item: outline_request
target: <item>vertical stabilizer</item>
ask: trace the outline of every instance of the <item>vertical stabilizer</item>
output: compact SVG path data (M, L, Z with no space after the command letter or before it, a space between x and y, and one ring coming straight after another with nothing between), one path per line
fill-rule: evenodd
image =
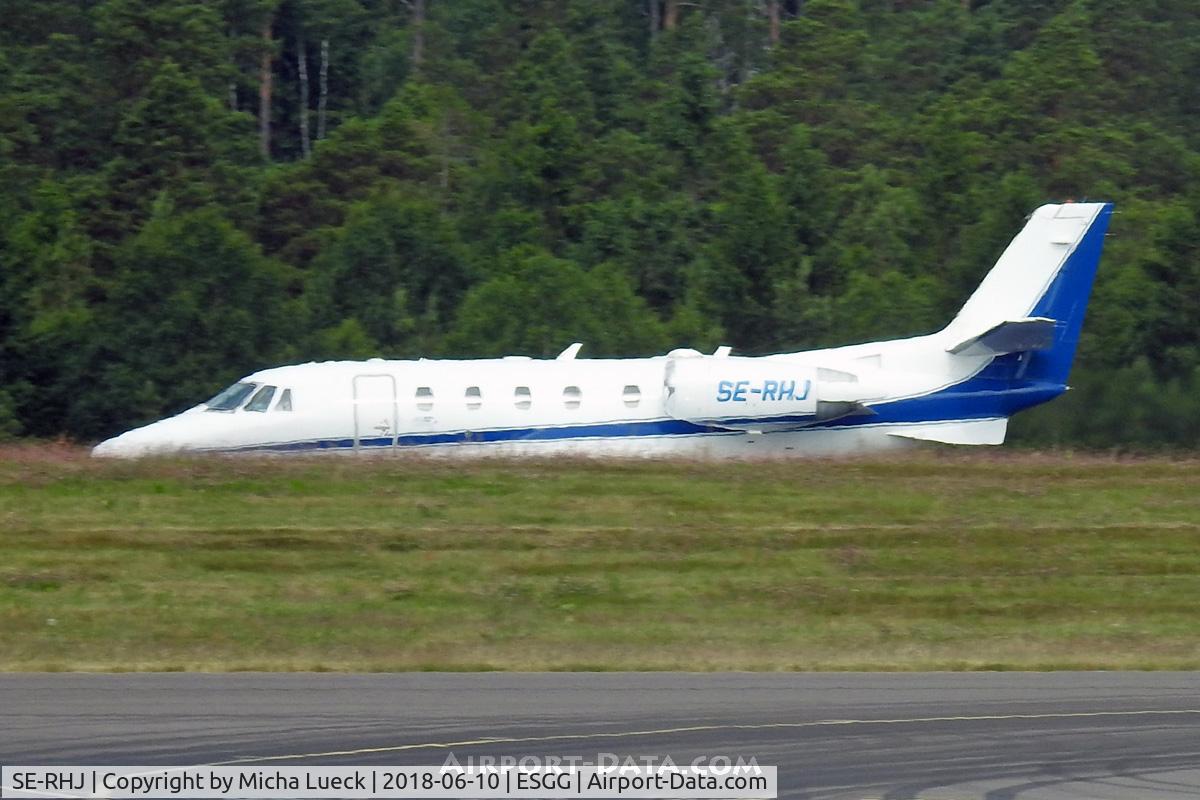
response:
M1052 336L1046 331L1037 347L1031 347L1026 355L1011 364L1024 380L1065 385L1074 356L1113 205L1106 203L1070 203L1042 206L1031 215L1024 229L1017 236L944 332L948 350L955 352L970 342L1000 331L1015 332L1015 321L1032 333L1035 321L1053 322Z

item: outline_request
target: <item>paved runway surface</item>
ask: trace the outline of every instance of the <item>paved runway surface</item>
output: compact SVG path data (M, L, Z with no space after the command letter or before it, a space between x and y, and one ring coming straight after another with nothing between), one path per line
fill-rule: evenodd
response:
M701 756L755 757L760 764L779 766L780 798L1096 798L1179 798L1200 796L1200 673L678 674L483 674L366 675L312 674L0 675L0 764L204 764L236 762L278 764L442 764L451 752L461 762L480 756L670 756L679 765Z

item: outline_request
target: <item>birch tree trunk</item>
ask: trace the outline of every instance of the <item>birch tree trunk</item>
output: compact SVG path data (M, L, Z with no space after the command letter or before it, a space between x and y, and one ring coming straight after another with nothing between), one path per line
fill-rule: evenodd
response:
M300 94L300 124L302 152L304 158L309 158L311 147L309 131L309 80L307 66L307 58L305 41L303 34L298 38L297 47L297 53Z
M321 43L321 61L319 79L319 96L318 111L317 140L323 140L326 135L326 114L328 90L329 39L323 39Z
M424 41L424 29L426 6L426 0L412 0L412 17L411 21L412 35L411 66L414 73L418 72L423 59Z
M273 42L271 36L272 20L268 19L264 24L262 31L262 51L260 63L259 102L259 137L260 153L265 160L269 160L271 156L271 123Z

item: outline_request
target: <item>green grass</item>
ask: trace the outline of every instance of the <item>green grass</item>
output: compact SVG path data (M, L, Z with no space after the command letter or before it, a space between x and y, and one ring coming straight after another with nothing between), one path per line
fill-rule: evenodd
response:
M1200 668L1200 465L1195 461L959 452L880 460L737 463L379 460L341 458L94 461L70 448L11 447L0 452L0 662L3 670L152 670L682 669L686 670Z

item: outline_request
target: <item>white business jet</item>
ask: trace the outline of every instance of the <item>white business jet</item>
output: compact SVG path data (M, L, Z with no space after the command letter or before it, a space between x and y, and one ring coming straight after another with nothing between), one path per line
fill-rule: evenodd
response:
M310 452L374 453L415 450L471 455L582 454L586 455L755 456L831 454L897 448L920 441L976 445L1003 443L1009 416L1064 393L1112 209L1108 203L1071 203L1038 208L952 322L938 333L903 339L760 357L737 357L725 346L710 355L682 348L654 358L578 359L581 344L572 344L555 359L383 360L322 362L272 368L249 375L206 402L180 414L121 434L94 447L94 455L126 457L175 452Z

